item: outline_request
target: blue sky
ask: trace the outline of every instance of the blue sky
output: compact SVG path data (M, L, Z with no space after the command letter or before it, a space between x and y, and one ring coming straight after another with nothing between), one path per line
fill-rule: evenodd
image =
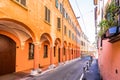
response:
M73 9L76 16L76 17L80 16L80 18L78 20L83 31L87 36L90 42L94 42L95 40L95 32L94 17L94 7L93 0L69 0ZM78 8L79 6L79 10Z

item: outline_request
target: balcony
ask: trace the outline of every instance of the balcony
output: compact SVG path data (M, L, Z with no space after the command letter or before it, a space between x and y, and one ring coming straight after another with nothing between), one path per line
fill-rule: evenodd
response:
M109 39L109 42L113 43L119 41L120 39L120 27L116 26L112 26L114 27L110 27L105 33L104 35L103 33L102 39Z

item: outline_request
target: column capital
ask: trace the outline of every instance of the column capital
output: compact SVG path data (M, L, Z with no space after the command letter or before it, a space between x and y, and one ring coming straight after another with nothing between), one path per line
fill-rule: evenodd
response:
M55 45L50 45L50 48L53 48L54 46Z
M68 47L65 48L68 49Z
M34 45L40 45L40 42L33 42Z
M63 48L63 46L60 46L60 48Z

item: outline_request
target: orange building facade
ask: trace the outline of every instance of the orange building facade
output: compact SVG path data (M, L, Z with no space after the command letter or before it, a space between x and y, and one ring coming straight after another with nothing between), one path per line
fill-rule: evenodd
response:
M80 57L80 36L81 30L80 25L79 25L74 13L68 0L34 0L36 1L28 0L1 0L0 3L0 75L26 70L31 69L36 69L54 64L56 64L74 59Z

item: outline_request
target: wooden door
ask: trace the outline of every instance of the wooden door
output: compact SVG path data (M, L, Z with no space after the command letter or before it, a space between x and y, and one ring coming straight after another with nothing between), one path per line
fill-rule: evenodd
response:
M0 75L2 75L10 73L15 72L15 68L16 58L16 44L13 40L6 36L2 35L0 35Z

